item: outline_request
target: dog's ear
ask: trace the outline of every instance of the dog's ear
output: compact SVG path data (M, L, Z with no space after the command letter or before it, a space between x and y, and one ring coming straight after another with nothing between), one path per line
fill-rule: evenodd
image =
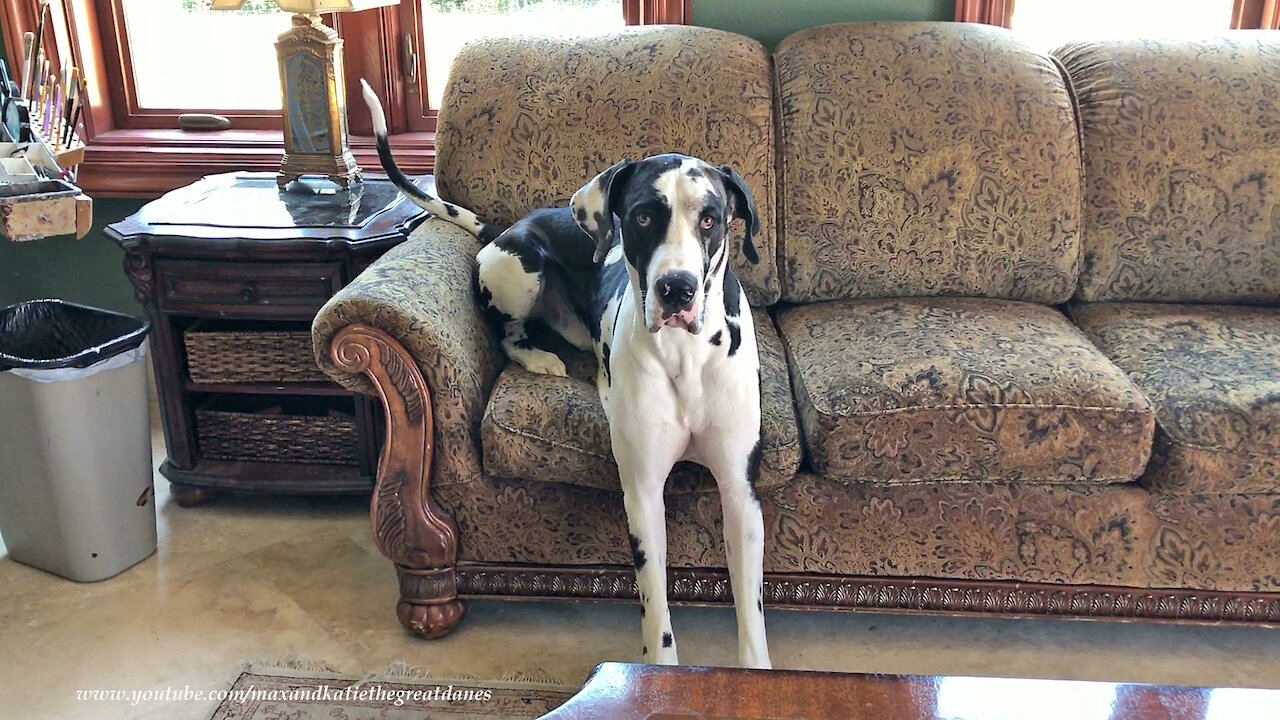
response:
M733 200L733 217L743 220L746 226L742 248L745 256L752 264L759 264L759 257L757 251L752 241L752 237L759 232L759 222L757 208L752 195L744 179L738 172L728 165L723 165L718 168L725 186Z
M577 224L597 241L593 258L596 263L601 263L611 247L614 230L613 215L636 165L632 161L625 159L602 172L575 193L569 203Z

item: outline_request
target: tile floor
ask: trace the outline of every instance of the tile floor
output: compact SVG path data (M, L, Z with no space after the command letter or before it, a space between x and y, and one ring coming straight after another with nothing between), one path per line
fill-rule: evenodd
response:
M93 584L75 584L14 562L0 549L0 718L206 718L212 706L193 702L82 702L74 697L77 689L219 689L236 674L239 662L294 656L328 663L347 673L381 672L399 660L441 676L499 677L514 672L546 675L577 685L598 661L639 659L638 611L632 606L473 603L465 623L446 640L420 642L401 630L392 611L396 598L394 572L370 541L365 504L356 500L222 499L200 509L182 509L169 499L167 482L157 479L160 551L116 578ZM783 668L904 673L984 675L1280 688L1280 629L1178 626L1054 620L968 619L774 611L767 615L774 665ZM735 646L733 618L729 610L687 608L673 614L685 663L731 664ZM163 451L156 433L157 463Z

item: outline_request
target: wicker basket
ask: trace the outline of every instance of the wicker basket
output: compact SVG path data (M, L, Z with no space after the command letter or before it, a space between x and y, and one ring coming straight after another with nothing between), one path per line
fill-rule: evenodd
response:
M311 333L307 331L258 331L250 332L205 330L201 324L196 324L184 332L189 377L193 383L292 383L326 381L327 377L314 362Z
M284 462L300 462L345 465L358 465L358 445L355 418L269 414L202 409L195 412L200 455L209 459Z

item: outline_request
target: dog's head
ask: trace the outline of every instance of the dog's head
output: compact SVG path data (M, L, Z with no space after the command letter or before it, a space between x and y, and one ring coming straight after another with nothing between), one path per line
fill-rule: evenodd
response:
M758 256L751 237L760 230L756 206L743 178L727 165L716 167L696 158L678 154L663 154L635 162L625 160L605 170L574 194L570 203L579 226L596 239L595 262L602 262L613 244L614 232L621 232L621 245L648 329L654 333L666 327L679 327L696 334L701 331L706 310L706 297L723 272L729 250L728 225L735 218L746 221L742 250L749 261L757 264Z

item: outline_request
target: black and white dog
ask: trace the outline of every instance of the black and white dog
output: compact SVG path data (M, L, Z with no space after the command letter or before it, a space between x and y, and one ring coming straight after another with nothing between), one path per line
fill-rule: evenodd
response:
M467 210L422 193L401 173L390 153L382 107L367 84L363 93L371 110L380 160L389 177L419 206L466 229L488 243L477 255L480 299L486 311L504 330L503 348L510 358L531 372L563 376L566 367L556 354L534 346L525 328L530 321L543 321L577 348L593 348L598 361L597 387L609 421L612 447L620 475L641 602L645 662L678 663L667 598L664 486L673 464L684 459L706 466L717 480L724 518L725 541L739 632L739 663L748 667L770 667L763 618L763 521L754 489L761 455L759 363L753 323L743 290L729 266L729 224L735 217L747 223L742 248L750 262L759 262L751 237L759 228L755 203L742 177L733 169L675 153L619 163L599 174L573 195L569 208L537 209L505 230L485 222Z

